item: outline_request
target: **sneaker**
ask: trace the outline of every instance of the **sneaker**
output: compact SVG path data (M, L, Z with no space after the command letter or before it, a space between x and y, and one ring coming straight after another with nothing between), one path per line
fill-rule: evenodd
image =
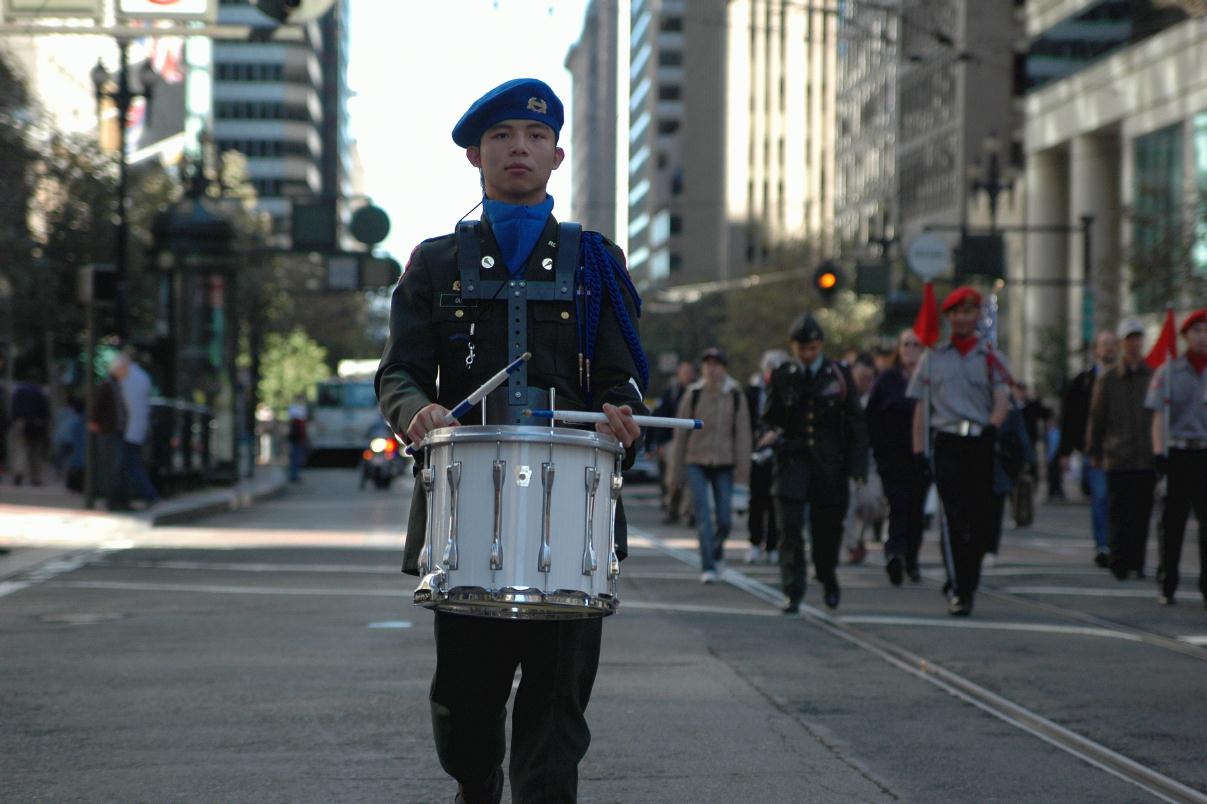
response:
M1162 594L1157 599L1158 605L1167 606L1175 605L1176 601L1173 594L1166 595Z
M1106 568L1110 567L1110 554L1106 551L1100 550L1095 553L1093 561L1095 566L1099 568Z
M997 555L994 553L986 553L985 558L984 556L983 566L987 568L994 568L997 564Z
M745 561L746 564L752 564L761 563L764 558L764 551L759 545L752 545L749 549Z
M781 612L786 615L792 615L799 614L800 608L800 601L788 600L781 608Z
M779 551L775 549L771 550L767 551L766 558L766 563L773 565L779 565Z
M700 577L700 582L703 584L713 584L717 582L718 574L715 570L705 570Z
M958 597L952 597L948 603L948 612L950 616L963 617L971 616L972 611L972 605L971 601L966 601Z

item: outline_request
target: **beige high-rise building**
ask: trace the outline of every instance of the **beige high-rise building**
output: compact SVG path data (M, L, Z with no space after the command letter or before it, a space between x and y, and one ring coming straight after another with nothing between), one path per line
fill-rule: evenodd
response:
M598 231L616 240L616 176L618 159L617 146L617 65L619 54L617 0L591 0L585 12L582 34L566 55L565 65L572 78L572 97L569 112L572 122L572 141L567 145L572 166L571 217L586 228Z
M837 45L836 0L821 0L808 4L768 0L633 0L631 6L628 191L629 213L629 265L640 287L679 285L739 278L770 268L777 250L807 241L828 252L833 228L835 74Z

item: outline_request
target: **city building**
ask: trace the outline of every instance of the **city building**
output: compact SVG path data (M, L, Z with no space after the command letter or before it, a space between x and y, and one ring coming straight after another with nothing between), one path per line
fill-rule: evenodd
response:
M845 256L860 256L871 241L892 239L897 224L896 211L897 74L899 69L901 16L899 3L876 5L845 3L839 18L839 38L837 67L835 160L836 170L834 222L838 251Z
M1024 259L1012 277L1029 327L1054 329L1065 336L1073 356L1096 328L1111 326L1121 314L1147 314L1154 327L1167 301L1180 308L1202 304L1207 267L1207 6L1194 0L1142 4L1117 0L1032 0L1024 9L1028 48L1025 64L1026 225L1029 229ZM1039 229L1068 227L1068 233L1040 234ZM1085 238L1081 221L1092 215L1089 236ZM1034 349L1019 349L1030 363Z
M986 142L999 142L1009 163L1018 159L1013 146L1020 121L1014 100L1016 42L1020 34L1014 3L970 0L908 0L902 3L898 28L897 112L895 164L897 208L892 218L903 243L928 227L949 227L953 246L958 245L958 226L967 223L967 211L973 189L970 173L986 158Z
M220 151L236 150L248 157L248 169L262 208L271 214L280 230L286 230L294 203L339 199L346 190L349 172L347 116L348 0L339 0L329 13L316 22L276 29L268 40L214 42L213 135ZM269 30L270 21L245 0L220 0L219 24L251 24Z
M570 109L572 140L569 144L569 158L572 164L571 217L588 229L599 231L609 238L616 239L617 166L619 157L617 150L618 61L620 44L618 36L619 14L617 0L591 0L584 15L582 34L566 55L565 65L572 78L572 96Z
M628 229L630 266L639 287L665 287L738 279L773 267L778 254L809 244L819 252L832 249L834 178L834 110L838 32L836 0L806 4L782 0L632 0L630 16L628 163Z

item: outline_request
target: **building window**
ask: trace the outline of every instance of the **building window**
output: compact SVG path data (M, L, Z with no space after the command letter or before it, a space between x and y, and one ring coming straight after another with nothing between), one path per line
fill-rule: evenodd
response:
M1196 195L1194 199L1195 213L1195 235L1191 250L1191 259L1195 277L1207 278L1207 111L1194 117L1194 131L1195 179Z
M678 66L682 66L683 62L683 55L681 51L675 50L660 50L658 57L658 64L663 67Z
M658 133L661 135L668 135L676 133L680 126L680 121L673 119L661 119L658 123Z
M1175 273L1181 248L1182 182L1181 148L1182 130L1180 123L1137 138L1133 142L1134 172L1132 286L1135 310L1143 312L1157 312L1173 297L1176 280Z
M660 30L666 32L679 32L683 31L683 18L678 16L669 15L663 17L660 22Z
M680 85L664 84L659 86L659 100L670 101L679 100L682 95Z

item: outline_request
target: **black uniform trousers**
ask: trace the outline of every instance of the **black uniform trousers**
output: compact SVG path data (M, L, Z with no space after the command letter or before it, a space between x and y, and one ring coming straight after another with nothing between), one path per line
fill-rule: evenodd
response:
M943 536L944 557L953 594L965 603L971 603L979 582L982 561L994 533L993 517L996 512L1000 522L1001 510L995 503L993 489L996 434L968 437L939 432L934 438L934 469L936 486L942 504L944 525Z
M777 549L779 539L775 507L771 493L774 469L770 461L762 463L753 463L751 467L749 488L750 492L748 519L749 540L752 545L759 546L768 551Z
M807 563L804 546L803 533L806 503L809 507L811 555L818 579L827 590L837 588L836 566L843 535L843 525L847 508L847 495L842 495L841 499L828 499L811 492L807 501L779 496L775 497L776 516L780 527L780 553L779 560L782 590L791 602L800 602L805 595Z
M514 621L435 612L437 666L430 693L433 728L438 756L444 770L466 788L481 788L501 766L506 750L506 707L517 666L523 671L514 704L511 753L509 772L513 801L519 804L577 801L577 766L588 750L591 734L584 716L598 668L602 628L602 618L564 621Z
M909 572L918 569L918 558L922 542L925 522L925 500L930 484L921 473L914 471L887 472L881 469L880 474L883 490L889 505L888 537L885 546L886 558L901 558Z
M1179 567L1186 525L1190 511L1194 511L1199 526L1198 539L1200 567L1199 590L1207 598L1207 450L1189 450L1170 448L1169 453L1167 489L1162 520L1161 554L1163 570L1162 591L1165 596L1173 596L1179 583Z
M1156 473L1150 470L1127 471L1123 470L1109 470L1106 474L1109 512L1108 525L1108 539L1112 574L1121 579L1126 578L1129 572L1143 572L1153 501Z

